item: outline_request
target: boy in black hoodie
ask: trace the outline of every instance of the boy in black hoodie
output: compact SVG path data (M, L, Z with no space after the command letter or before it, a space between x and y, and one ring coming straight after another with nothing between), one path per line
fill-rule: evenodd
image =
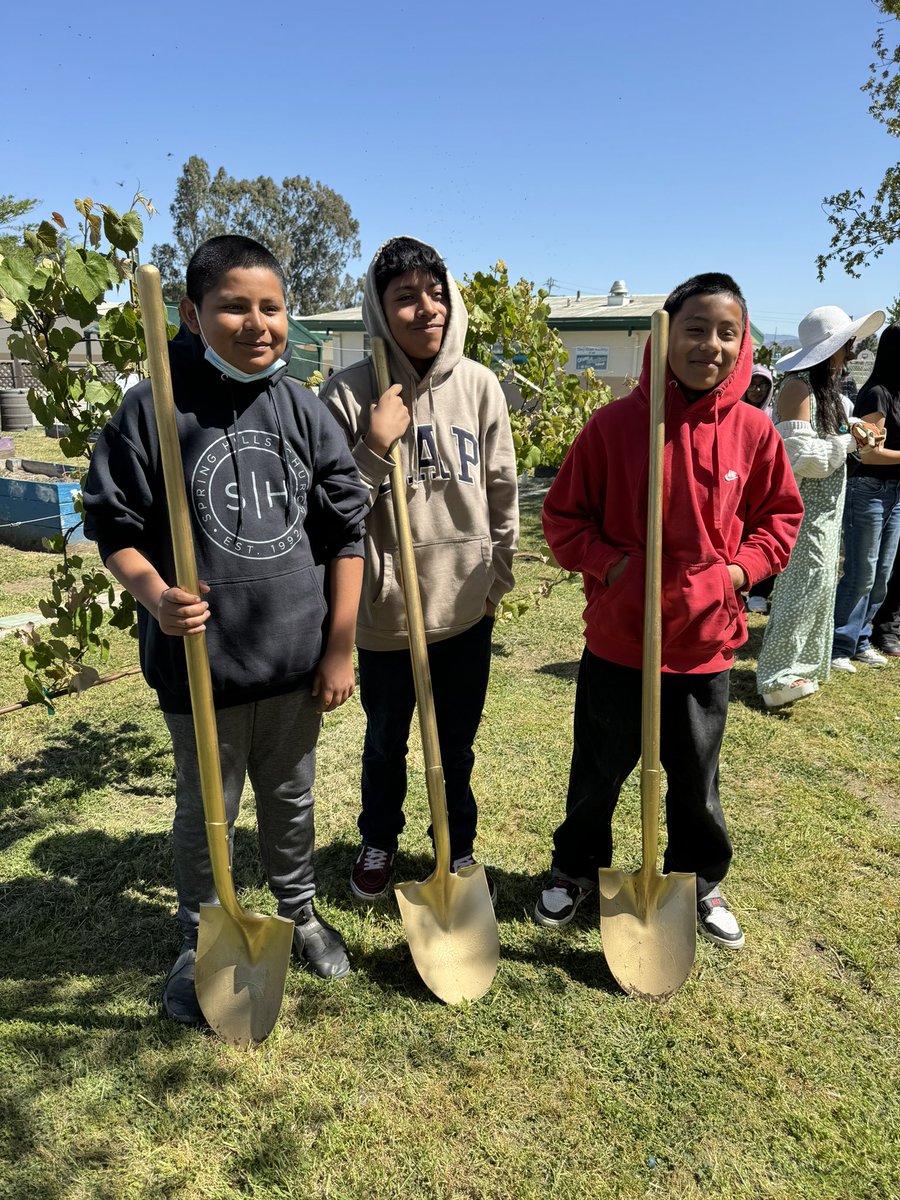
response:
M279 914L295 921L294 950L304 967L323 978L341 977L350 969L341 934L319 918L313 906L313 778L321 714L339 707L354 690L352 651L363 564L362 522L368 500L340 430L317 398L287 377L288 327L281 267L266 248L246 237L213 237L198 249L188 265L182 334L169 346L176 414L203 595L197 597L174 586L175 574L150 382L132 388L98 442L84 490L87 535L97 541L106 566L137 600L141 669L156 691L173 743L177 777L173 839L182 949L165 983L163 1001L168 1016L185 1024L203 1021L193 983L200 904L214 902L182 637L205 631L209 650L230 840L247 772L255 793L261 854Z

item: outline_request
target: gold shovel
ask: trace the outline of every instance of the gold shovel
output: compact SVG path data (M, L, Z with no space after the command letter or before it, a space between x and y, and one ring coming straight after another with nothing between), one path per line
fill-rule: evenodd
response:
M499 962L499 934L483 865L477 864L454 873L450 872L450 843L446 799L424 625L399 446L392 448L391 489L400 554L401 577L426 774L426 785L431 816L436 862L435 871L422 883L412 882L396 885L395 891L413 961L427 988L449 1005L479 998L491 987ZM383 394L391 385L387 348L383 339L372 338L372 352L379 394Z
M651 328L650 440L644 629L643 634L641 777L642 863L639 871L629 876L618 870L603 869L599 871L601 931L604 954L613 976L628 994L657 1002L673 994L687 978L695 957L697 908L695 874L682 872L660 873L657 869L660 779L661 598L662 491L668 314L661 310L653 314Z
M201 904L195 978L198 1002L211 1028L224 1041L240 1046L263 1041L271 1031L280 1011L291 950L294 924L286 918L248 912L239 905L233 884L213 700L205 633L184 637L207 836L214 882L220 905ZM137 282L144 327L169 514L178 586L194 595L200 593L177 429L169 364L164 307L158 269L148 264L137 269Z

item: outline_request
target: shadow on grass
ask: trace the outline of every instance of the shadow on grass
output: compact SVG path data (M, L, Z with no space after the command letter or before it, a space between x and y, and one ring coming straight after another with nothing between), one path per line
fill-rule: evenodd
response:
M739 662L750 659L757 660L759 655L765 630L765 625L748 625L748 639L735 653L735 661Z
M169 833L136 833L114 836L102 830L91 829L50 835L35 845L30 858L42 875L28 874L6 881L0 933L0 974L9 979L42 979L50 972L92 977L131 969L160 976L168 967L179 942L174 916L174 901L159 894L173 886L173 867ZM264 885L255 830L237 829L235 839L234 868L237 887Z
M77 807L84 794L113 784L126 795L151 796L158 794L158 785L142 781L153 779L171 758L168 747L159 743L144 729L135 723L126 723L115 728L79 721L70 726L51 730L39 752L18 762L15 769L0 775L0 813L36 800L59 807Z
M588 987L615 993L620 989L609 972L601 953L571 944L570 933L579 934L593 922L596 928L599 918L596 898L588 898L572 926L560 931L543 929L531 923L535 901L546 878L546 872L531 873L506 871L489 864L488 868L497 888L498 898L495 910L501 935L501 960L554 966L573 980ZM375 985L387 992L402 993L418 1000L440 1003L427 989L416 972L402 928L393 888L372 904L372 911L397 920L398 941L390 947L365 954L353 954L354 968L366 974ZM349 885L349 875L358 852L358 843L341 839L318 850L316 864L318 895L339 908L355 904ZM425 881L434 871L434 860L426 855L401 852L394 861L393 882ZM521 937L520 930L524 919L528 937Z
M577 681L580 662L577 660L570 661L544 664L534 669L536 674L540 674L551 675L564 681L571 682Z

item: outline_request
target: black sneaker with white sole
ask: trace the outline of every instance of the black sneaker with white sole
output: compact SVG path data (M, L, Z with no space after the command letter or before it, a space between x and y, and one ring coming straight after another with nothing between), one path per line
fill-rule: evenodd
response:
M724 899L718 885L698 901L697 909L698 917L698 932L706 939L722 947L738 950L744 946L745 938L737 920Z
M473 855L470 853L454 859L451 864L451 872L455 873L462 868L471 867L477 865ZM489 894L492 905L496 905L497 897L497 891L496 884L489 872L485 868L485 877L487 882Z
M556 928L566 925L571 921L580 905L593 889L584 888L573 881L559 875L554 875L539 897L534 910L534 919L540 925L551 928Z

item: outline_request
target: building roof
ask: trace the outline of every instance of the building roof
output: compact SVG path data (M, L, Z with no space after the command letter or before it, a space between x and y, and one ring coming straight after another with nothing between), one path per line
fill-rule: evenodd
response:
M609 303L609 295L548 296L547 301L550 308L549 325L557 330L626 330L649 329L652 313L662 307L667 296L663 294L629 295L625 304ZM304 316L299 319L309 330L323 332L364 332L361 305L356 307ZM762 344L765 335L751 322L751 336L756 345Z
M350 308L300 316L298 320L308 329L313 332L325 333L330 332L364 331L361 305Z

